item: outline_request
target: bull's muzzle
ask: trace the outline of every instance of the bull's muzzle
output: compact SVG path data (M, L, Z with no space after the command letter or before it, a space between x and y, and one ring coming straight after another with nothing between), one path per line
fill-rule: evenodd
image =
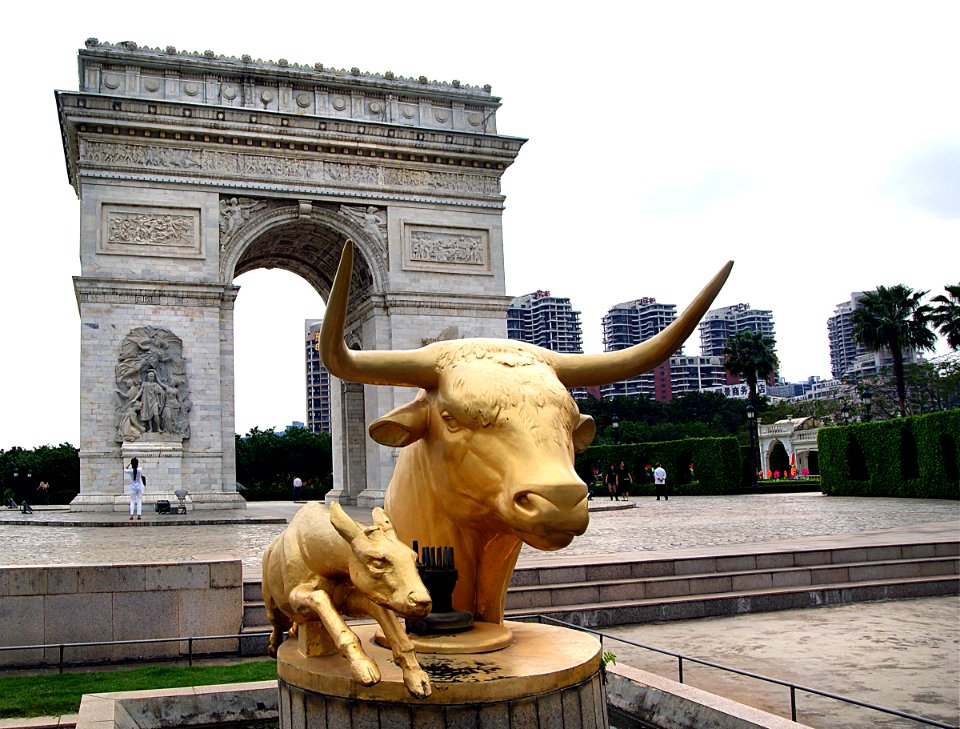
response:
M582 483L574 483L539 485L527 485L514 492L511 517L508 521L526 543L538 549L551 551L566 547L573 539L586 531L589 522L586 485Z

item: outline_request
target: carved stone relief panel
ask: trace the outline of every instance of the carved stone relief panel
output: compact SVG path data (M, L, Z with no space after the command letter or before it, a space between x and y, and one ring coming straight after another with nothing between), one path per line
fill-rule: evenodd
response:
M171 433L186 438L190 437L189 415L192 408L181 339L168 330L153 325L132 329L121 342L120 354L115 368L116 418L117 431L115 440L120 443L137 441L145 432Z
M430 271L446 273L482 274L492 274L492 270L488 230L406 224L404 228L403 243L403 269L414 271Z
M341 205L339 210L340 214L348 218L353 222L360 225L369 235L370 239L377 245L377 250L382 259L387 257L387 215L386 210L371 206L354 207L345 205Z
M201 213L199 209L109 204L104 204L101 209L101 229L97 252L105 254L185 258L202 258L204 254L201 232Z

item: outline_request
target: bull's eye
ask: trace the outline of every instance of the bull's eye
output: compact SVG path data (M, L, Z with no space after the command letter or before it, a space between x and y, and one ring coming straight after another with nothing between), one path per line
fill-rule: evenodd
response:
M444 411L441 416L447 428L451 432L456 432L462 428L462 425L458 422L454 416L447 411Z

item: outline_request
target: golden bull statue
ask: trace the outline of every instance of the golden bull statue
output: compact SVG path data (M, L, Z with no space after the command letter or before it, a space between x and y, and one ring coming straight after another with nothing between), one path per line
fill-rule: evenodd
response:
M502 625L506 591L523 542L542 550L560 550L588 526L587 487L574 471L574 454L587 448L596 432L593 419L580 413L567 389L617 382L647 372L669 358L690 335L722 287L733 265L730 261L703 290L684 313L659 335L628 349L600 354L561 354L523 342L500 339L470 339L443 341L410 351L351 351L345 346L343 335L354 245L347 241L326 309L320 339L320 356L328 370L337 377L359 383L421 387L415 399L378 419L369 426L370 436L380 444L402 449L386 494L385 507L402 542L454 546L459 577L453 597L454 609L471 611L477 620Z

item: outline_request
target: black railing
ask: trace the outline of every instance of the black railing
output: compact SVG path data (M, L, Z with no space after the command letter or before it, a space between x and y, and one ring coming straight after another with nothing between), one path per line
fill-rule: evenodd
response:
M511 620L525 620L551 623L574 629L597 636L600 640L602 653L605 638L611 640L676 658L678 662L678 681L684 684L683 663L687 662L709 667L788 688L791 708L791 720L797 722L797 691L811 694L914 721L918 723L943 729L960 729L957 725L950 724L873 704L830 692L759 674L688 656L671 651L650 646L596 630L577 625L539 614L511 616Z
M45 650L56 649L58 653L57 667L59 673L63 673L65 653L67 649L73 649L112 646L175 643L187 642L187 663L192 666L195 655L229 655L235 651L217 651L209 653L195 653L194 647L197 642L220 640L237 640L236 654L241 655L241 639L260 638L272 635L268 632L204 636L186 636L178 637L67 643L37 644L32 645L0 646L0 652L13 651ZM75 661L71 665L88 665L92 663L122 663L134 660L143 660L143 657L131 657L113 660ZM3 668L17 669L50 666L54 664L45 661L37 665L17 665L3 666ZM148 656L151 660L171 660L182 659L184 653L174 655L164 655Z
M960 729L957 725L950 724L862 701L853 698L697 658L643 644L540 614L529 615L511 616L511 620L545 622L559 625L597 636L600 640L602 654L605 640L610 640L676 658L678 662L678 681L684 684L683 667L684 661L716 669L787 688L789 692L792 721L797 722L797 691L819 696L943 729ZM195 643L205 641L237 639L237 655L241 653L241 639L269 637L270 632L238 634L89 642L62 643L13 646L0 646L0 652L58 649L58 672L63 673L65 650L71 648L98 647L120 645L157 644L187 641L187 656L189 665L193 665ZM154 656L158 660L173 660L176 656ZM231 651L217 651L215 655L223 655ZM134 658L117 661L102 661L102 663L121 662Z

